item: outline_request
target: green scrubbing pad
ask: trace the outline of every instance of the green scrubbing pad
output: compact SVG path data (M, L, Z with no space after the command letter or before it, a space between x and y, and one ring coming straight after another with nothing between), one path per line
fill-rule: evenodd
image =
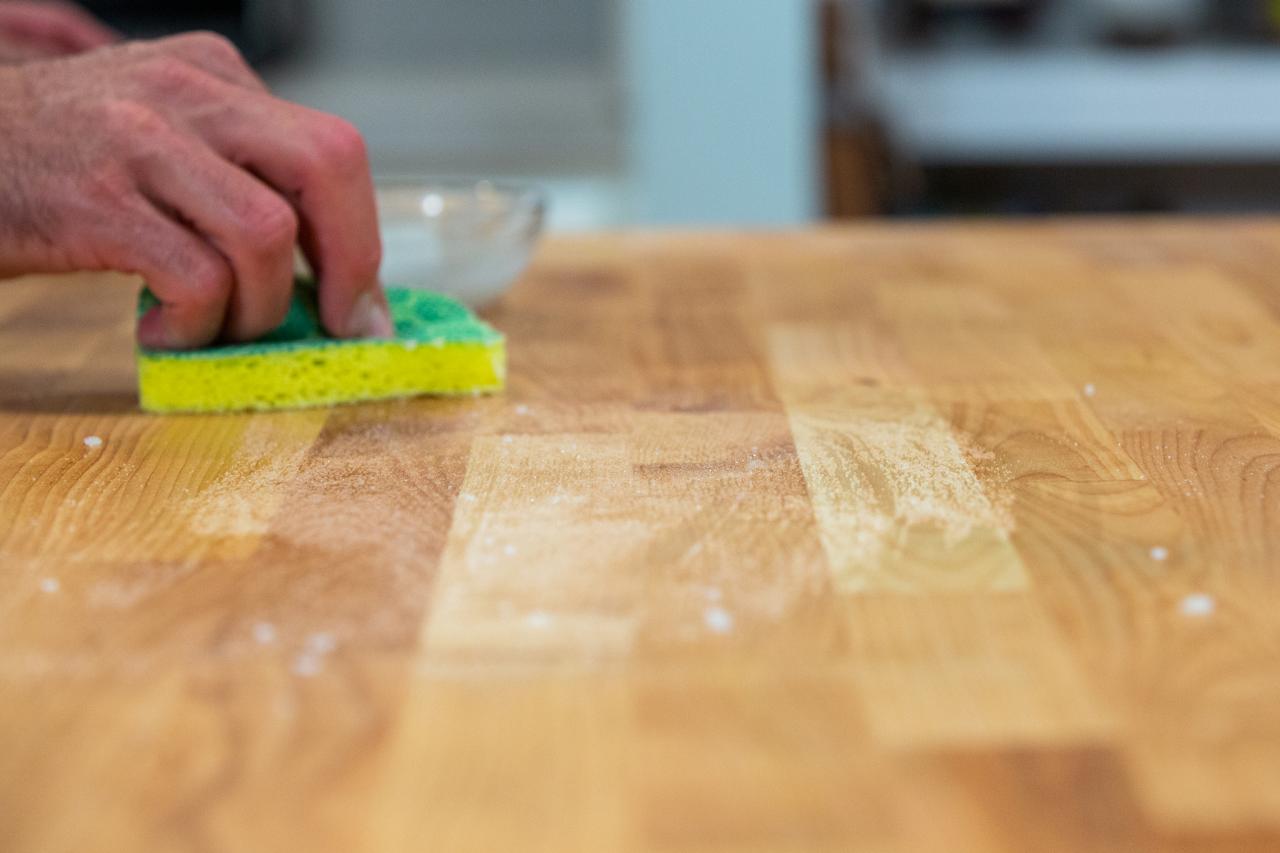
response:
M343 340L327 336L319 322L314 283L299 279L287 318L279 328L255 342L187 351L165 351L139 348L137 355L141 407L148 412L196 412L281 409L432 394L445 395L475 394L501 390L505 380L505 338L459 303L442 295L405 288L386 289L396 333L395 339ZM153 295L145 289L140 299L139 317L157 302Z

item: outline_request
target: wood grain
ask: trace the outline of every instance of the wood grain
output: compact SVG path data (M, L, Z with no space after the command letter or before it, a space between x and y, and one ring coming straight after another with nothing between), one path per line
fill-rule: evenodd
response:
M1102 221L837 227L790 234L671 233L556 238L489 318L510 335L511 385L505 398L390 403L284 414L154 418L135 410L130 339L132 283L116 277L31 278L0 284L0 850L11 851L801 851L1258 851L1280 849L1280 224L1267 221Z

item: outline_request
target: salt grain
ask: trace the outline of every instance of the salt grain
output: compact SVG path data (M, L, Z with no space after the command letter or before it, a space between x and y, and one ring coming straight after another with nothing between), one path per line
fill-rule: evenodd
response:
M52 594L57 593L60 589L60 582L55 578L50 577L42 579L39 584L41 591L47 594Z
M1083 387L1083 392L1085 396L1091 398L1095 396L1097 392L1096 386L1090 382Z
M310 635L307 640L306 646L309 653L316 655L322 655L330 653L335 649L337 644L336 640L332 634L325 632L317 632Z
M305 653L300 655L296 658L292 667L293 673L301 677L311 677L317 674L321 671L323 664L321 658L315 655Z
M515 414L521 416L525 416L530 414L530 407L524 404L520 404L514 407Z
M1216 603L1212 596L1202 593L1187 595L1180 603L1180 610L1187 617L1203 617L1212 614L1215 609Z
M275 642L277 635L275 626L267 622L259 622L254 624L252 631L253 638L259 645L269 645Z
M472 493L467 492L463 492L460 496L461 499L466 502L476 502L478 499L476 495Z
M732 614L720 606L711 606L704 611L704 622L709 630L715 633L722 634L728 633L733 629L734 621Z
M91 449L95 449L101 447L103 444L103 439L100 437L95 435L91 435L84 438L83 442L85 446Z
M537 630L547 630L554 624L554 617L550 614L544 611L539 610L527 614L524 621L529 628Z
M506 544L503 549L504 554L508 556L514 556L517 552L517 547L511 544Z
M1155 546L1150 549L1149 554L1152 560L1163 561L1169 557L1169 552L1167 548L1162 546Z
M502 443L509 444L513 442L513 437L510 435L503 435L502 438Z

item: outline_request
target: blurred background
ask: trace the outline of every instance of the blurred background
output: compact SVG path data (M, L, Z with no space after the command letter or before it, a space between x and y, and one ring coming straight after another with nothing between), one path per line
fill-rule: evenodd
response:
M364 131L378 176L484 176L537 181L550 195L553 230L680 224L793 225L829 217L1148 212L1254 212L1280 207L1280 0L525 0L190 0L182 5L154 0L91 0L85 5L132 36L208 27L233 37L280 95L351 118Z

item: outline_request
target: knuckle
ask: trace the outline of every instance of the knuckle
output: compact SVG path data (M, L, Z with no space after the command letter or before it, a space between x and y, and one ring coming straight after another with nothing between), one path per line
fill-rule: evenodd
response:
M106 99L100 105L102 124L108 132L122 135L131 140L141 134L160 133L166 128L166 123L156 111L139 101L128 99Z
M189 288L188 301L196 308L210 308L222 305L230 294L232 285L232 275L229 267L222 261L202 253L189 251L186 247L174 246L173 270L185 270L184 276Z
M199 85L201 77L196 68L176 56L165 54L159 54L148 57L138 65L138 73L145 85L154 90L164 93L189 89Z
M310 135L313 151L312 168L326 172L338 172L344 174L361 171L367 168L367 149L363 136L351 122L337 117L326 116L315 123Z
M261 198L255 200L243 216L243 225L247 235L251 237L253 243L259 245L272 252L292 249L297 239L299 224L297 216L292 208L284 201L273 195L264 193Z
M87 167L76 182L73 202L78 206L84 206L93 211L99 211L111 215L120 212L121 207L127 207L128 201L133 196L134 181L120 161L105 159Z
M189 55L224 61L241 61L240 52L228 38L220 34L209 31L198 31L175 37L174 42L177 49Z
M102 104L103 124L109 143L97 168L109 172L117 169L126 172L135 172L169 156L177 146L174 128L162 115L145 104L129 100L112 100Z

